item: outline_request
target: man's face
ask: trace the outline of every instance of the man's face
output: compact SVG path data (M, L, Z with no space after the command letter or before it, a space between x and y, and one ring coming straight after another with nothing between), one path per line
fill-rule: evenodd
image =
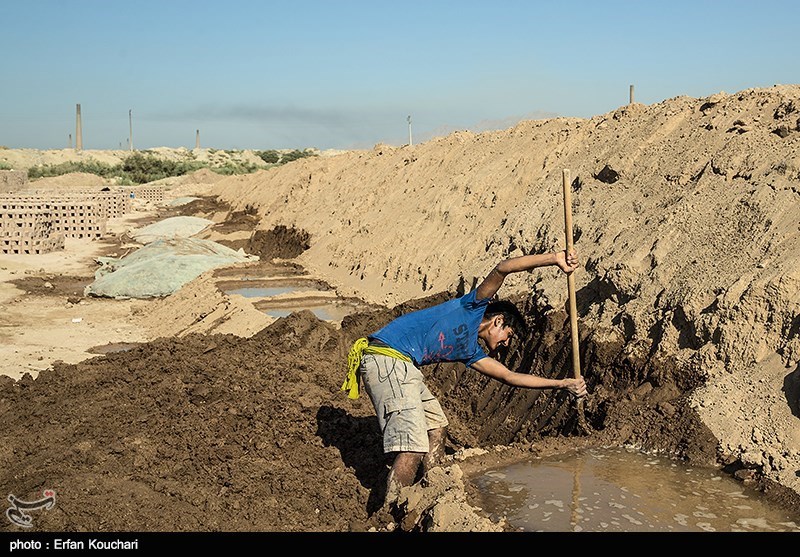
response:
M504 321L502 316L494 316L488 330L486 342L491 355L496 354L499 350L503 350L508 348L514 336L514 330L509 326L505 325Z

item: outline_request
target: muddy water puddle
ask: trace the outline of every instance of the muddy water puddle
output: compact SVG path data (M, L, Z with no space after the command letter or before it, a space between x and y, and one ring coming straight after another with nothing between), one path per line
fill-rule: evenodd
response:
M356 311L367 309L368 305L358 300L345 299L338 297L334 291L317 281L298 278L279 278L275 279L231 281L218 282L218 286L226 295L239 295L249 299L255 308L275 318L280 318L302 310L312 311L320 320L331 322L339 322L348 315Z
M285 317L296 311L304 310L308 310L315 314L317 318L323 321L332 321L341 322L341 320L355 310L351 307L340 304L327 304L314 306L310 306L306 304L298 304L296 307L287 309L283 308L266 308L261 310L269 315L276 318Z
M249 298L260 298L271 297L286 294L296 294L314 292L320 292L318 288L307 286L297 285L295 286L252 287L248 287L236 288L225 290L225 294L231 294L240 295Z
M800 512L791 513L770 503L764 495L718 470L692 467L664 456L654 456L630 449L594 449L572 454L520 463L488 471L471 479L481 492L480 506L496 520L505 517L511 527L520 531L543 532L800 532Z

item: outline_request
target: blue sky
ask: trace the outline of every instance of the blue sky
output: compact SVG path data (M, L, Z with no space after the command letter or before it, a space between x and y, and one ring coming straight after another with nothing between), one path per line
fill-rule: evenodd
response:
M548 0L319 1L219 0L0 0L4 24L0 39L0 144L12 148L61 149L76 139L76 104L81 104L83 149L127 149L132 121L134 148L193 147L199 129L201 146L222 149L369 148L378 143L401 145L409 141L408 115L414 144L458 130L482 131L512 127L519 120L564 116L588 118L626 105L632 84L636 101L649 105L677 96L704 97L722 91L733 93L748 88L800 83L800 3L796 0Z

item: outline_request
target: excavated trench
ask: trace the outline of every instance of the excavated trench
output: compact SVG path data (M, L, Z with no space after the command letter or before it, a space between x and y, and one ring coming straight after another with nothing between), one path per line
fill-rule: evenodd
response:
M633 338L632 328L622 323L614 331L597 331L579 322L581 372L587 382L590 391L580 416L573 401L562 391L513 389L467 370L457 364L440 364L431 368L429 375L431 386L440 392L456 423L451 426L453 442L468 446L527 444L544 437L585 435L580 418L584 416L593 437L601 437L604 444L631 445L708 465L717 465L716 441L686 403L689 393L701 384L702 379L694 370L677 365L674 358L653 355L654 343ZM504 355L504 363L512 370L526 370L549 377L571 375L571 342L568 315L563 309L553 308L535 292L527 297L512 299L528 318L529 334ZM258 256L263 260L295 258L310 247L310 236L305 230L281 225L267 231L257 230L248 239L222 243ZM388 312L386 320L407 310L429 306L464 292L462 284L457 292L446 292L401 304ZM577 293L580 310L614 295L597 284L591 284ZM222 226L229 231L251 228L258 222L254 210L231 213ZM225 208L216 199L204 199L185 206L188 214ZM291 277L282 284L290 288ZM350 346L340 346L339 351L346 351Z
M579 325L581 370L590 392L581 408L565 391L517 389L499 383L454 363L433 366L427 374L432 391L437 393L450 420L448 443L452 452L471 447L489 451L484 465L469 465L472 499L495 518L504 517L521 530L558 530L637 531L800 531L800 515L795 494L718 452L718 441L689 405L689 395L702 381L691 365L679 366L673 358L658 358L640 341L626 340L622 335L596 330ZM513 300L529 318L529 335L502 358L510 369L559 378L572 375L572 346L568 315L533 297ZM584 483L583 499L566 504L570 487ZM572 509L571 522L557 521L558 514L542 502L556 506L562 514L567 507ZM419 308L451 297L454 293L427 298ZM496 447L511 447L506 458L492 458Z
M446 450L452 455L464 449L487 449L502 446L505 463L537 456L557 455L596 447L624 447L716 469L770 496L779 506L797 504L792 494L760 477L758 470L746 470L739 461L718 452L718 441L688 404L690 394L702 384L703 377L695 368L653 348L658 344L658 327L649 332L649 338L635 338L633 328L623 320L612 330L593 329L587 321L579 319L581 373L587 381L590 393L580 410L568 394L562 391L513 389L456 364L439 364L426 371L430 388L437 393L450 420ZM571 376L571 341L568 315L564 309L552 307L535 291L527 297L511 298L528 318L529 334L514 344L502 358L509 369L522 370L549 377ZM442 292L422 299L410 300L393 308L372 308L362 314L357 307L341 319L336 345L327 347L343 358L354 339L376 329L402 313L435 304L463 293L462 288L455 292ZM295 258L310 246L310 236L303 230L281 226L268 231L255 231L247 241L220 242L259 256L262 260ZM599 284L590 284L578 293L580 314L614 296ZM491 451L489 457L471 459L465 469L473 478L500 462ZM231 216L243 226L252 227L255 222L248 212Z
M452 422L449 433L451 446L482 447L497 445L528 446L538 440L550 438L581 438L596 446L630 446L705 466L720 467L732 475L742 469L741 463L717 452L717 440L688 404L689 394L702 384L703 378L691 365L679 365L674 357L656 351L658 329L650 331L651 339L634 338L634 328L622 320L614 330L596 330L579 318L579 338L581 372L587 382L590 394L580 409L567 393L560 391L514 389L475 373L458 364L441 364L431 367L428 376L431 388L439 393ZM550 377L572 376L572 347L568 315L565 308L554 308L535 291L526 297L510 298L528 318L528 336L516 342L502 358L508 367ZM310 234L294 227L278 226L270 230L254 232L249 240L229 243L232 248L242 248L264 260L296 257L310 247ZM577 292L579 314L586 314L589 307L619 295L595 281ZM429 306L464 293L463 283L456 292L445 292L401 304L385 313L384 322L403 312ZM233 213L226 222L252 226L251 212ZM763 481L753 470L744 475L751 484ZM344 344L337 349L344 354L350 347ZM777 487L764 485L761 489L775 491ZM371 321L382 322L374 313ZM352 305L350 311L357 312L359 307Z
M467 410L458 417L465 425L457 434L460 442L468 446L527 443L543 437L558 436L589 436L601 438L604 444L627 444L708 464L716 462L716 442L685 403L688 393L699 384L689 369L680 369L672 359L661 360L649 355L639 342L626 341L620 334L594 330L579 323L581 372L587 382L590 394L583 404L583 415L590 432L581 425L579 409L569 395L563 391L515 389L498 383L455 364L440 364L431 371L431 382L453 406ZM503 356L504 363L512 370L527 370L538 375L558 378L572 375L570 330L566 312L548 306L534 295L528 298L513 300L528 318L529 335ZM476 429L465 424L480 424Z
M689 365L679 366L673 358L662 359L652 354L645 343L625 339L622 334L595 330L579 325L581 370L590 393L581 409L562 391L514 389L452 365L442 365L432 373L434 389L442 394L444 408L458 418L451 425L451 438L461 445L489 449L497 444L530 448L517 461L479 468L471 476L473 496L481 508L496 518L503 517L520 530L533 531L768 531L800 531L800 515L795 494L761 477L759 472L718 452L718 441L687 402L692 391L701 385L700 375ZM513 370L530 370L539 375L562 377L571 374L571 341L568 314L545 306L533 297L515 300L529 318L530 335L506 355L505 364Z
M761 477L758 470L748 469L737 459L719 453L717 440L688 403L690 394L703 383L703 375L690 364L679 364L676 358L656 351L659 333L657 325L650 332L651 339L634 338L634 328L622 321L614 330L596 330L578 318L581 372L587 382L590 394L580 407L564 391L515 389L468 370L459 364L441 364L431 367L428 373L430 387L439 394L451 422L448 442L450 449L500 446L533 447L547 439L552 452L570 451L576 446L634 448L648 454L658 454L693 465L717 469L751 488L770 495L778 505L794 508L795 495ZM572 345L567 310L551 307L535 290L530 296L511 298L528 318L529 333L501 356L508 368L550 377L572 376ZM278 246L281 253L296 256L309 247L309 236L301 230L279 227L259 236L255 234L250 249ZM462 287L456 292L441 293L398 305L383 318L384 322L403 312L432 305L464 293ZM591 305L601 303L615 294L592 282L578 293L579 313L585 314ZM338 351L345 352L350 346L340 346Z

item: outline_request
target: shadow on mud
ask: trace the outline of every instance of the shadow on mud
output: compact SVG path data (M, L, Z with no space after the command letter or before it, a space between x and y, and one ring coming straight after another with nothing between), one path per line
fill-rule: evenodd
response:
M325 445L337 448L345 466L352 469L359 482L370 492L367 510L369 514L376 512L383 504L386 477L388 470L387 463L382 448L382 439L375 417L356 417L339 408L328 406L322 406L317 413L317 433Z

